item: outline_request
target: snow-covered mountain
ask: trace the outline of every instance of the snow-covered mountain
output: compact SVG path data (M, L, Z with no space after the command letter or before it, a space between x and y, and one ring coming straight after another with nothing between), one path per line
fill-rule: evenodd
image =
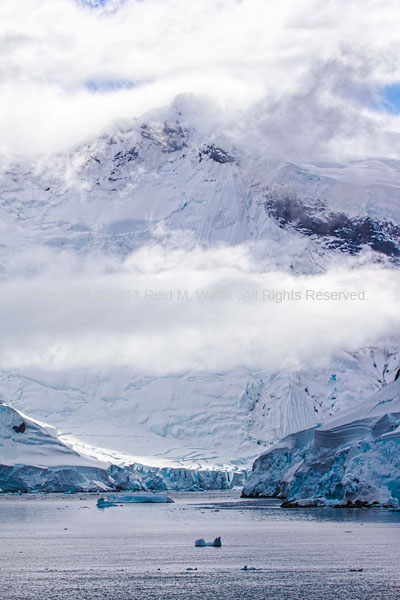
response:
M114 123L101 134L55 156L25 157L3 157L0 166L0 222L1 226L0 275L3 282L30 279L40 272L49 254L64 268L65 255L82 261L91 256L120 259L153 241L163 232L177 232L206 247L262 242L266 268L298 275L320 273L344 256L363 256L366 262L396 269L400 253L400 161L381 158L349 161L294 164L275 153L268 143L245 133L250 114L243 114L240 122L232 122L205 99L187 95L178 97L169 107L149 112L139 119L124 119ZM53 425L58 431L58 442L72 452L117 465L145 464L152 469L207 468L232 471L248 468L261 450L285 436L314 426L365 399L391 381L399 364L399 348L381 346L339 351L326 365L289 370L241 368L219 372L185 372L175 375L152 376L121 367L63 370L28 367L1 368L1 393L14 408Z
M399 256L400 190L400 161L380 159L356 160L344 163L315 163L295 164L275 155L267 140L246 140L245 123L227 123L206 100L186 95L177 98L169 107L147 113L140 119L124 119L113 124L101 134L59 155L29 158L3 157L0 172L0 203L2 219L2 271L8 273L11 249L15 252L27 246L32 250L44 245L53 248L69 248L81 253L103 250L110 253L125 254L152 238L154 230L160 224L171 230L191 230L200 242L237 244L248 240L269 240L270 265L298 273L320 271L339 250L355 254L368 247L381 256L388 256L394 261Z

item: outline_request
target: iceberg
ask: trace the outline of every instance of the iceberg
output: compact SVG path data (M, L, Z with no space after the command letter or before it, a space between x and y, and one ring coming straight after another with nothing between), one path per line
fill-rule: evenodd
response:
M222 545L221 537L216 537L213 542L206 542L203 538L195 540L195 547L221 547Z
M128 495L108 495L107 500L108 502L113 503L129 504L130 503L136 504L147 503L174 503L174 500L167 496L153 494L151 495L146 495L130 494Z
M101 508L115 507L119 506L117 503L106 500L102 497L97 500L97 507L103 509Z

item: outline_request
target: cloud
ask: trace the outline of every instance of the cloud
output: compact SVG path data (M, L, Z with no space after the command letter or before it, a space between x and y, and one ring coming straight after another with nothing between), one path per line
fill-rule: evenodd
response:
M151 108L168 103L177 93L188 92L213 95L217 101L230 107L246 108L266 97L272 102L282 102L284 98L303 98L305 107L308 98L310 77L315 73L316 57L319 62L319 79L314 82L324 89L328 72L324 73L323 64L329 69L338 60L349 67L348 77L329 89L345 112L348 107L353 116L357 93L359 111L364 102L367 110L371 90L399 80L398 49L399 12L395 0L366 0L362 6L342 0L331 0L327 2L287 0L229 0L190 2L184 0L100 1L77 2L73 0L2 0L0 7L0 46L2 54L0 79L0 147L7 151L24 153L59 150L102 128L109 120L123 116L136 116ZM370 117L380 129L399 129L398 118L390 113L383 118ZM107 89L107 82L136 82L132 85L112 85ZM319 112L319 119L335 118L333 110L331 115ZM352 80L352 67L357 67L357 86ZM98 87L86 82L98 82L103 93L98 93ZM364 66L359 68L360 56Z
M383 60L342 48L335 58L327 60L316 60L302 79L301 86L292 93L277 91L264 98L248 111L243 126L243 134L258 147L266 146L270 150L286 159L306 162L326 158L344 159L360 155L383 155L397 157L397 144L393 145L393 137L396 126L395 120L389 117L396 113L389 101L389 92L393 90L391 97L396 98L396 85L379 87L373 79Z
M2 316L2 334L0 342L0 364L2 369L38 369L49 372L81 368L98 369L128 367L134 372L151 375L209 372L220 372L242 367L250 369L294 369L325 364L337 352L344 348L354 350L363 346L395 343L400 333L398 302L400 291L400 275L397 271L376 266L363 266L355 259L347 259L322 275L297 277L283 272L266 270L258 250L247 246L204 248L195 245L186 249L165 243L156 243L142 248L121 262L115 258L88 257L78 270L67 258L61 266L56 255L48 254L41 270L32 278L21 277L12 279L0 285L0 308Z

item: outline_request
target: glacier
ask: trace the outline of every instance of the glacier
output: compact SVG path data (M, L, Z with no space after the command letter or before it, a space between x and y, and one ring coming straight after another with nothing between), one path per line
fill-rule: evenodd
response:
M113 464L144 464L154 468L178 469L182 468L247 470L263 449L286 435L316 424L368 396L393 379L399 360L397 348L387 350L367 349L354 354L343 352L324 368L307 369L294 372L252 372L240 370L217 374L190 374L179 377L136 377L127 370L92 373L88 370L65 374L56 373L40 374L40 378L19 372L0 372L0 383L3 394L12 406L56 427L60 439L69 444L79 453Z
M54 427L34 420L1 401L0 406L0 492L55 492L142 491L173 490L184 491L214 489L229 489L242 483L245 476L244 470L193 469L183 468L151 467L138 463L119 465L102 461L78 452L60 439Z
M398 507L400 503L400 379L383 387L383 388L355 407L343 411L323 424L287 436L263 454L255 461L252 472L243 489L243 496L270 496L285 499L283 506L289 507L308 506L361 507L373 506Z

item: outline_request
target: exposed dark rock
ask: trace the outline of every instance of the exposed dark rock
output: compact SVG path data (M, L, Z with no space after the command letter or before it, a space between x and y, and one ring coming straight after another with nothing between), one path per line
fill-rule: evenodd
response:
M324 204L319 201L302 201L295 195L283 195L269 192L264 206L267 213L283 228L290 227L305 235L326 238L326 243L329 248L336 248L354 255L360 251L363 245L367 245L377 252L393 257L400 257L400 226L388 221L383 221L367 217L351 218L343 213L326 212Z
M13 426L14 431L18 433L24 433L26 429L26 425L25 422L23 422L18 426Z
M283 508L299 508L302 506L296 502L291 502L287 500L286 500L280 505L282 509Z
M133 147L133 148L124 151L122 150L115 154L113 158L114 163L115 161L116 167L120 167L138 158L139 155L137 149Z
M199 155L200 163L204 155L205 156L212 160L221 164L230 163L235 163L235 158L229 154L229 153L222 149L213 145L207 145L200 150Z
M357 499L358 500L352 501L348 501L345 503L343 503L335 505L335 508L371 508L375 506L379 506L379 503L375 501L376 502L370 502Z

